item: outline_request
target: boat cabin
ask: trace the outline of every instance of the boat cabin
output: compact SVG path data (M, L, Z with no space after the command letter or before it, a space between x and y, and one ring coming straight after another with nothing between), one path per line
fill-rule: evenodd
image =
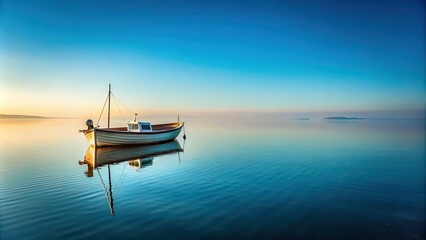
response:
M131 132L152 132L152 127L150 123L148 122L128 122L127 125L128 125L127 130Z

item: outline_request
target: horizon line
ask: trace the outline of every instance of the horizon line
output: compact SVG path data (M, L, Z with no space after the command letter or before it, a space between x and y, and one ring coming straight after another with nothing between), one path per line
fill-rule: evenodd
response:
M218 114L219 117L236 117L237 115L262 114L288 114L290 118L297 120L297 118L313 118L309 115L316 115L321 114L325 116L317 116L313 117L322 119L329 117L343 117L365 119L388 120L426 120L426 111L423 109L408 109L404 110L389 110L347 111L243 111L232 111L228 110L224 111L195 111L185 112L184 114L166 113L147 113L147 115L158 117L162 117L175 115L180 116L200 117L204 116L209 117L214 114ZM53 116L37 115L25 114L6 114L0 113L0 119L78 119L91 118L87 116ZM382 116L377 116L371 117L355 115L353 114L380 113L397 113L410 112L422 113L423 117L406 117L396 116L392 117ZM110 119L118 119L123 118L123 116L114 114Z

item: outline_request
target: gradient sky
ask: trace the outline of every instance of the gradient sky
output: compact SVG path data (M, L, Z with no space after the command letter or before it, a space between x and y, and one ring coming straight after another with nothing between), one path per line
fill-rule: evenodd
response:
M233 111L331 112L336 111L388 111L423 110L425 105L425 7L423 1L397 1L391 0L363 1L154 1L33 1L3 0L0 5L0 113L54 116L98 116L107 93L108 83L112 83L114 92L122 102L135 111L143 113Z

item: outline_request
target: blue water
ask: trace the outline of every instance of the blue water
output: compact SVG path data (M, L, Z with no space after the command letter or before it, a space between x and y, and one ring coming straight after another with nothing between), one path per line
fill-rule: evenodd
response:
M110 165L110 176L107 164L93 170L93 177L87 177L88 165L79 165L78 161L84 159L88 145L78 130L84 128L85 119L17 120L0 120L0 239L116 239L120 238L157 239L237 238L242 239L425 239L425 206L426 195L424 122L419 120L294 120L276 117L268 119L234 118L200 118L186 119L186 141L179 135L178 140L184 151L142 159L148 163L140 168L132 166L126 161ZM112 216L109 201L109 175L111 179L114 215Z

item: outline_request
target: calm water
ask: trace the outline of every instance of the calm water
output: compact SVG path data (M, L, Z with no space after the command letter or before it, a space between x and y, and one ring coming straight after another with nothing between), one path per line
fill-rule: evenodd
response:
M126 161L110 165L110 175L107 164L91 171L88 165L79 165L78 161L84 159L88 148L87 140L76 130L84 128L84 120L0 120L0 239L114 239L122 237L144 239L239 238L256 239L425 239L425 149L424 122L387 120L330 121L320 120L300 121L285 119L257 120L246 118L241 119L186 119L187 140L183 142L182 135L177 138L185 152L171 151L167 154L141 158L142 166ZM137 150L126 149L117 155L138 160ZM111 179L114 215L111 214L109 198L109 175Z

